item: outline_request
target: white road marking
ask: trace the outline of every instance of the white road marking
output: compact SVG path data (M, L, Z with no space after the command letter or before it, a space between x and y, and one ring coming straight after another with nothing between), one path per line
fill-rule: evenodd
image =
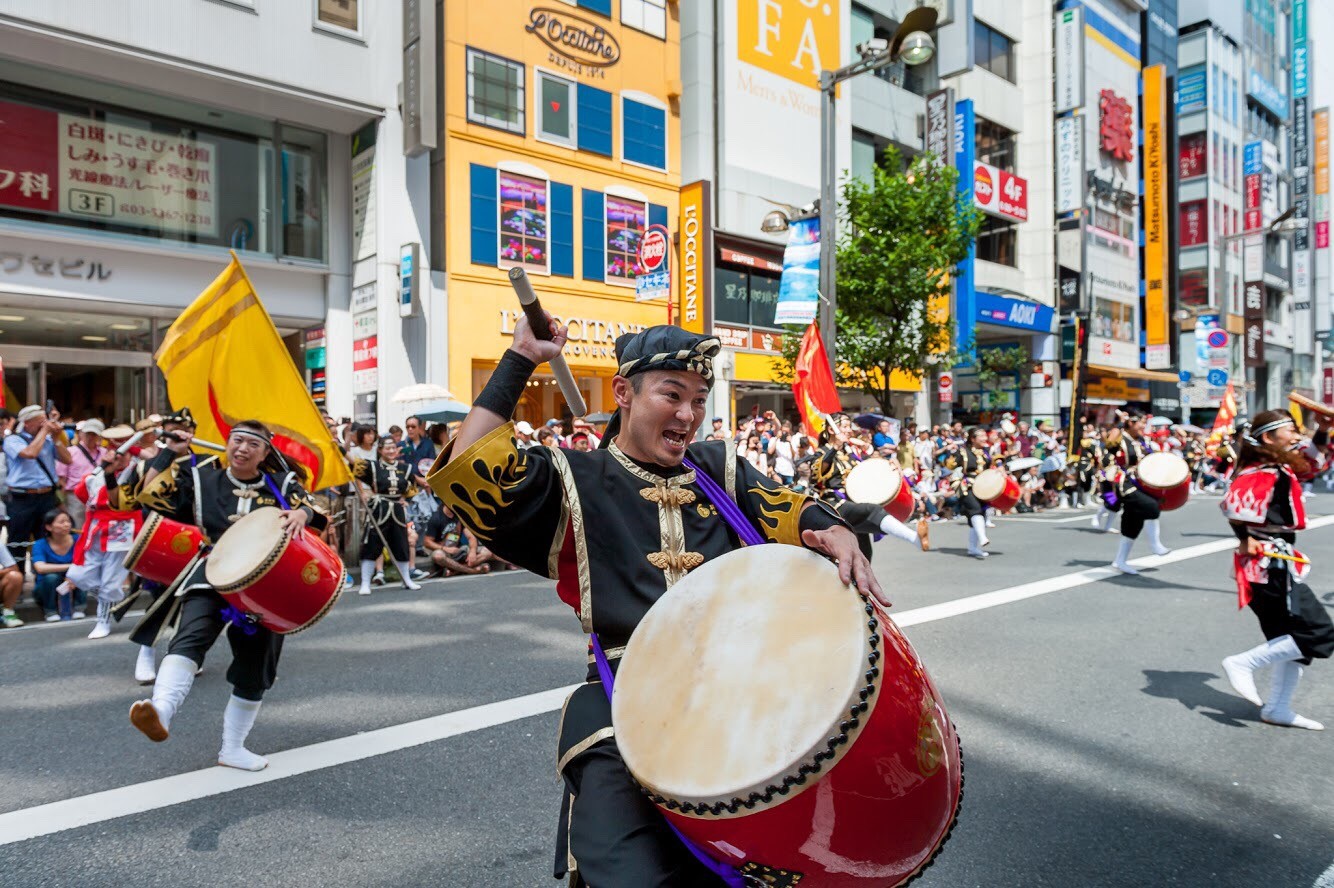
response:
M0 814L0 846L305 774L492 727L559 709L576 684L271 754L268 768L255 774L216 767ZM1120 574L1113 569L1098 567L942 603L898 612L892 616L900 627L919 625L1093 583ZM1222 539L1177 550L1165 556L1147 556L1131 562L1135 567L1156 567L1227 551L1235 547L1235 539ZM1308 530L1334 525L1333 515L1308 521ZM1314 888L1334 888L1334 873L1327 872Z
M1333 864L1320 876L1319 876L1313 886L1313 888L1334 888L1334 864Z

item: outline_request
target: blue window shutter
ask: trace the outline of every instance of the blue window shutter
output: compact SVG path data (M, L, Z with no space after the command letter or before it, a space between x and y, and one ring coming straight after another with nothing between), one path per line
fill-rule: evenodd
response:
M583 280L603 281L605 277L604 257L605 241L604 197L601 192L584 189L582 193L583 233Z
M574 236L573 187L568 184L553 182L550 184L551 246L551 273L557 276L574 277Z
M577 0L577 5L582 8L598 13L609 18L611 17L611 0Z
M579 82L577 89L578 113L578 149L612 157L612 93Z
M496 169L472 163L470 167L471 263L495 266L498 262L498 219L497 174Z
M666 206L653 204L648 204L648 225L661 225L667 228L668 218L668 211Z
M666 169L666 110L627 99L623 99L623 155L626 160L660 169Z

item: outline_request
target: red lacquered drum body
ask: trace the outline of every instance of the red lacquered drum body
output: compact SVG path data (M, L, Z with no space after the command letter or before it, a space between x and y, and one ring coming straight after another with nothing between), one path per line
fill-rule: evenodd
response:
M1178 509L1188 501L1190 486L1190 469L1184 458L1174 453L1156 452L1147 455L1140 460L1137 467L1137 483L1140 488L1160 501L1160 510L1167 511Z
M962 764L957 735L935 688L910 644L882 611L839 582L834 566L810 552L791 546L753 546L710 561L672 587L641 622L622 657L613 695L613 723L626 767L673 824L709 854L768 884L815 888L878 888L902 884L931 861L954 823L962 791ZM783 576L782 584L754 584L759 576Z
M973 492L977 499L987 504L999 512L1004 513L1010 511L1021 500L1021 489L1017 480L1008 472L998 469L987 469L979 473L973 484Z
M314 534L305 530L290 539L283 536L281 510L266 506L239 519L216 543L205 564L205 578L233 607L259 618L260 625L280 634L291 634L312 626L329 611L341 593L345 571L339 556Z
M154 512L147 518L124 560L126 569L148 580L167 586L177 578L199 551L204 541L204 534L198 527L179 522Z
M901 522L907 521L914 509L914 500L912 490L897 464L885 458L870 458L856 465L847 476L844 489L849 499L854 502L880 504L887 513Z

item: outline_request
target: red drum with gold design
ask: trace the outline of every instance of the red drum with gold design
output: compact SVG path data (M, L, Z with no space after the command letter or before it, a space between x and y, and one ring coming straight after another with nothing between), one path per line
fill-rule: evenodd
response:
M1136 469L1137 487L1160 501L1160 510L1167 511L1178 509L1188 501L1190 488L1191 474L1189 466L1185 459L1176 453L1156 452L1144 456L1139 462Z
M855 502L881 505L885 511L900 522L906 522L914 510L914 500L912 491L897 463L883 458L869 458L856 465L847 476L844 489L849 499Z
M205 536L198 527L173 520L158 513L152 513L145 521L124 559L125 568L143 578L166 586L171 584L187 567L205 543Z
M1021 498L1021 489L1017 480L1008 471L992 468L980 472L973 482L972 491L976 498L1001 513L1008 512L1018 504Z
M962 762L957 734L926 669L891 619L854 589L842 584L832 563L800 547L765 545L735 551L699 566L657 601L636 629L620 661L611 705L617 742L629 772L676 827L709 854L767 885L797 885L801 888L878 888L903 884L933 859L955 822L962 791Z
M289 539L283 532L282 509L264 506L241 518L218 540L205 564L205 579L231 605L258 618L259 624L279 634L292 634L312 626L331 609L341 593L346 572L337 553L312 533L304 530Z

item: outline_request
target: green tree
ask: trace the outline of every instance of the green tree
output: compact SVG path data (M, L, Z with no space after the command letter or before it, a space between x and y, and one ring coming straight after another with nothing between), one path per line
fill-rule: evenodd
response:
M893 371L922 375L939 363L954 364L953 325L948 299L951 273L965 257L981 225L981 214L957 193L957 170L940 164L931 155L920 155L907 164L893 146L886 151L869 180L851 179L844 184L839 214L837 253L836 380L841 387L856 387L875 399L882 412L891 412L890 382ZM802 329L790 328L785 336L783 354L776 362L779 373L791 380ZM946 297L939 311L929 310L934 296Z

